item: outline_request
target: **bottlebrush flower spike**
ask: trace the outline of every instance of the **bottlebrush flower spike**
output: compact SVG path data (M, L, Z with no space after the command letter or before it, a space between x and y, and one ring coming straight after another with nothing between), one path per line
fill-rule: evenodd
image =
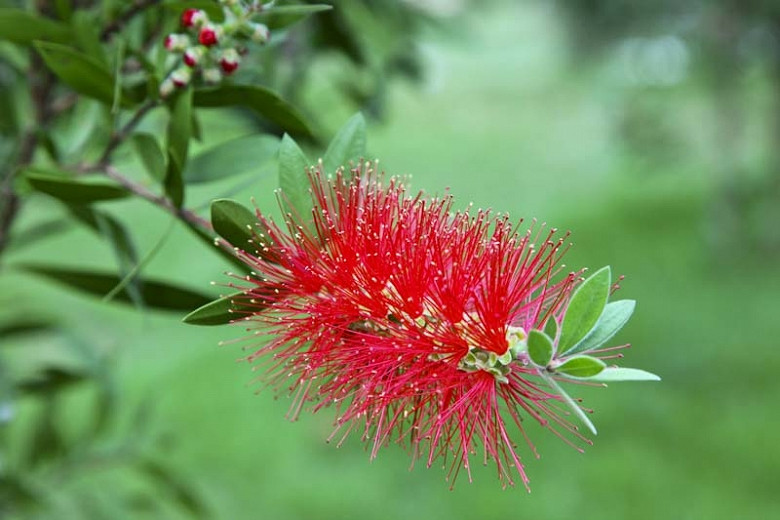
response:
M310 216L291 212L283 193L278 197L286 216L283 228L257 211L258 225L253 247L236 243L238 256L256 273L229 285L243 290L233 301L242 309L235 320L258 335L269 338L263 345L250 344L246 361L262 363L267 383L294 396L289 415L294 420L307 405L313 412L333 406L337 415L332 439L341 441L354 431L369 445L372 459L384 445L394 441L408 448L413 460L422 458L429 467L439 460L448 465L452 484L462 468L471 479L470 459L493 460L503 485L512 485L518 475L527 488L528 481L517 445L521 438L538 457L522 420L531 418L579 450L589 442L569 419L564 407L574 405L555 380L566 377L565 369L583 375L603 370L605 364L596 357L554 354L561 335L553 331L546 366L538 366L539 356L529 351L529 331L535 336L554 329L563 321L582 271L563 273L559 261L568 235L555 239L556 231L530 230L523 233L505 217L481 210L454 211L452 197L426 198L420 193L410 196L402 181L375 173L375 164L361 162L357 168L326 178L319 168L310 173L313 207ZM598 366L584 373L580 358Z

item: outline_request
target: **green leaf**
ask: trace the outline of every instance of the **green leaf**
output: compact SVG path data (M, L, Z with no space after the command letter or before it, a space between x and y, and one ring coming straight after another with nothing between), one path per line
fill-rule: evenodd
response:
M657 375L640 369L617 367L607 367L597 375L587 379L594 381L605 382L634 381L659 381L662 379Z
M588 333L586 337L570 348L564 355L568 355L590 351L602 345L616 334L627 322L631 316L635 308L635 300L620 300L619 301L611 302L606 305L595 327Z
M589 356L582 355L572 357L568 359L562 364L556 368L556 372L565 375L580 378L587 378L595 376L605 369L606 365L603 361L597 358Z
M104 183L90 182L79 180L75 180L48 174L32 173L28 170L25 174L25 178L31 187L38 191L54 197L68 203L87 204L98 201L111 200L127 197L130 193L118 186Z
M309 5L293 5L273 7L265 10L260 13L257 18L272 30L286 27L296 23L306 18L312 14L332 9L332 5L320 4L313 4Z
M196 107L208 108L238 106L244 106L254 111L260 116L277 125L286 132L292 135L309 138L313 137L309 126L297 109L285 101L277 94L270 90L260 86L238 85L230 85L226 84L215 88L199 89L195 91L193 102Z
M257 312L262 309L261 304L242 304L240 300L244 297L243 293L232 294L211 302L193 311L183 318L183 322L192 325L210 326L227 324L242 317L241 311L253 312Z
M73 35L76 43L82 51L102 64L107 64L103 46L100 41L100 22L94 14L87 10L78 9L73 15L71 19L71 24L73 27Z
M103 63L68 46L52 43L37 41L34 45L49 69L59 78L76 92L95 99L109 105L114 105L115 87L114 76ZM132 100L124 93L120 98L120 105L124 107L132 106Z
M154 482L155 489L163 492L167 494L182 508L193 518L206 518L208 513L204 505L196 492L187 485L167 467L157 461L150 458L147 458L139 463L137 467L145 476Z
M19 44L30 45L36 40L64 43L71 43L73 35L69 27L65 24L41 16L37 16L19 9L7 8L0 8L0 40L5 40Z
M546 367L552 359L554 352L554 348L552 340L543 332L535 329L533 329L529 332L527 341L529 357L533 363L539 367Z
M558 324L554 316L550 316L544 328L544 332L554 343L558 335L558 328L559 330Z
M271 159L277 154L279 147L279 139L275 137L266 135L249 135L227 141L205 151L190 159L183 174L184 179L187 184L202 183L218 180L252 171L256 171L265 163Z
M282 140L279 152L279 186L282 192L282 199L288 207L289 211L296 213L301 218L306 220L311 213L312 202L309 190L310 182L307 172L310 163L295 141L289 136L285 134Z
M577 343L591 331L596 324L607 302L611 283L611 272L608 265L593 274L579 286L572 296L562 323L558 348L560 352L564 352Z
M157 140L153 135L146 133L137 133L132 136L131 141L147 172L153 179L164 183L166 172L165 157Z
M232 246L244 251L255 252L258 246L254 243L256 234L257 217L255 213L235 201L227 199L218 199L211 203L211 220L214 230Z
M44 265L23 264L18 266L25 271L53 280L80 291L102 297L122 281L117 275L113 274L48 266ZM142 284L142 297L148 307L164 310L187 311L208 303L212 298L185 288L174 286L166 282L145 280ZM125 290L113 298L117 301L129 302L130 298Z
M349 119L345 125L341 128L329 145L327 150L323 158L323 164L325 173L330 174L335 172L337 168L344 166L348 168L350 161L355 161L366 156L366 123L362 114L358 113Z
M183 171L186 166L189 143L192 136L192 89L188 88L175 97L172 103L170 120L168 128L167 137L168 165L164 184L166 193L175 205L180 208L184 200L184 186L182 176Z
M540 369L539 373L547 382L561 397L570 409L586 426L594 435L597 435L597 431L594 425L586 413L582 409L568 394L558 383L555 379L545 372Z

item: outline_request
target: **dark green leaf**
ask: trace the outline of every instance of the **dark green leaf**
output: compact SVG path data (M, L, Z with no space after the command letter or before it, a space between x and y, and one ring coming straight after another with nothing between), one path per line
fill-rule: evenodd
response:
M552 340L544 333L538 330L533 329L529 332L527 341L528 347L528 353L532 362L539 367L546 367L552 359L554 352L554 348Z
M234 247L246 251L253 251L257 248L253 244L255 237L255 227L258 222L257 216L253 212L237 202L227 199L220 199L212 202L211 207L211 220L214 230L223 238Z
M282 140L279 152L279 186L282 192L282 200L288 205L288 210L295 213L301 218L305 219L311 214L312 203L310 191L310 182L307 172L310 163L295 141L290 136L285 135Z
M95 99L109 105L114 105L115 89L114 76L103 63L68 46L52 43L37 41L35 46L49 69L66 84L78 93ZM122 94L119 101L121 106L127 107L133 104L126 94Z
M662 379L655 374L638 369L617 367L608 367L597 375L588 379L593 381L606 382L631 381L659 381Z
M604 370L606 366L604 362L599 359L590 356L582 355L572 357L568 359L562 364L556 368L556 372L562 374L569 376L581 378L586 378L594 376Z
M4 325L0 325L0 338L6 340L14 336L39 333L50 331L56 327L56 325L43 321L31 320L20 320Z
M90 377L88 373L78 372L68 368L56 366L51 366L17 383L17 388L22 392L29 394L51 394L73 385L87 381Z
M32 173L28 171L24 176L31 187L38 191L49 195L68 203L86 204L98 201L111 200L127 197L129 193L121 187L105 183L89 182L81 180L75 180L48 174Z
M606 305L595 327L588 333L586 337L570 348L564 355L568 355L590 351L599 347L614 336L627 322L633 313L635 306L635 300L618 300L620 301L611 302Z
M339 131L329 145L327 150L323 158L323 165L325 173L330 174L334 173L336 169L342 166L349 168L350 161L354 162L365 157L366 151L366 124L362 114L358 113L351 117L347 122Z
M275 137L264 135L251 135L230 140L205 151L190 159L184 172L184 179L187 184L209 182L257 170L265 163L277 154L279 147L279 140Z
M215 245L215 238L213 235L194 225L187 223L188 229L200 240L229 263L233 265L239 272L247 272L250 270L246 264L238 258L231 252Z
M26 12L19 9L5 8L0 8L0 40L7 40L15 43L28 45L38 40L65 43L69 43L72 39L72 33L69 27L62 23Z
M18 267L24 270L61 283L77 290L102 297L116 286L121 280L117 275L90 271L70 269L49 266L24 264ZM172 285L166 282L144 280L142 284L142 297L148 307L164 310L187 311L208 303L212 298L190 290ZM123 291L113 299L125 302L130 301L127 291Z
M146 133L137 133L132 136L132 142L139 157L149 175L155 180L161 182L165 181L166 170L165 157L157 140L153 135Z
M259 86L239 85L224 85L213 88L195 90L193 102L195 106L204 108L215 107L244 106L253 110L260 116L277 125L289 134L310 138L312 133L307 123L297 110L271 90Z
M190 139L192 138L192 89L186 89L173 100L171 108L171 115L167 135L168 163L165 184L166 193L177 207L181 207L184 200L184 186L182 176L183 171L186 166Z
M183 320L187 324L206 326L221 325L229 323L235 320L240 319L247 313L254 313L263 309L262 305L258 303L254 304L250 302L242 303L242 300L246 301L246 297L241 293L229 295L209 303L195 310L186 316Z
M265 10L258 15L258 20L268 26L270 30L278 29L289 26L298 22L315 13L332 9L332 5L320 4L312 4L310 5L290 5L274 7Z
M565 352L588 334L596 324L607 302L611 284L611 273L609 265L597 271L580 285L572 296L563 320L558 348L560 352Z
M103 48L99 37L100 22L94 14L87 10L79 9L73 15L71 19L71 24L73 28L73 33L75 41L80 49L87 55L93 58L104 65L107 63Z

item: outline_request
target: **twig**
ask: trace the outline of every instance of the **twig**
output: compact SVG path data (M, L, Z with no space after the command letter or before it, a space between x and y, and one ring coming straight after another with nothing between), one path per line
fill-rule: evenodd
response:
M125 139L137 126L148 112L159 105L155 100L147 100L138 110L126 124L112 135L103 153L96 163L95 169L99 169L110 164L111 157L116 149L120 146Z
M146 9L160 3L161 0L135 0L132 6L126 11L104 28L100 35L100 40L104 42L108 41L113 35L118 32L137 15L144 11Z

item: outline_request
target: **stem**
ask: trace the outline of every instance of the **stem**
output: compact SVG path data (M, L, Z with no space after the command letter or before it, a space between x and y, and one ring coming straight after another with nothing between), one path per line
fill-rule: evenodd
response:
M160 3L161 0L135 0L132 6L126 11L104 28L100 35L100 40L103 42L110 40L113 35L118 32L136 16L148 8Z
M95 169L100 169L110 165L111 157L115 151L138 125L147 113L159 104L153 100L149 100L144 103L126 124L120 129L112 135L103 153L95 165Z

